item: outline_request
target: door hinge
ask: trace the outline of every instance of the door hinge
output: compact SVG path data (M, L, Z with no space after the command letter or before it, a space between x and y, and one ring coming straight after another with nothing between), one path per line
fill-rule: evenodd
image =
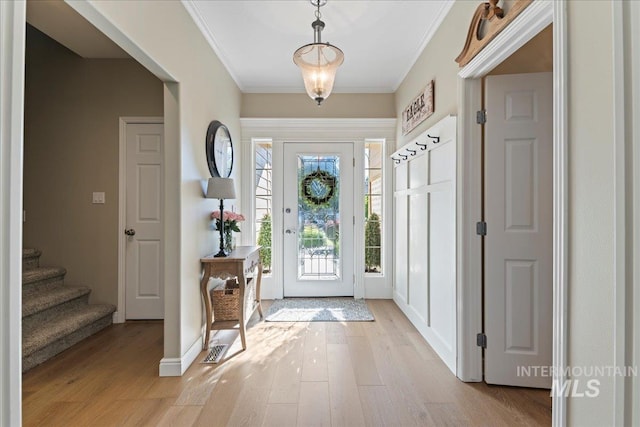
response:
M485 124L487 121L487 114L486 110L479 110L478 112L477 110L476 120L477 124Z
M478 333L477 336L476 343L478 347L487 348L487 338L485 334L483 333Z
M355 225L356 221L356 219L354 215L353 217L353 225Z
M477 235L486 236L487 232L487 226L486 222L482 221L476 223L476 233Z
M354 272L353 277L353 282L351 283L355 284L356 282L356 277Z

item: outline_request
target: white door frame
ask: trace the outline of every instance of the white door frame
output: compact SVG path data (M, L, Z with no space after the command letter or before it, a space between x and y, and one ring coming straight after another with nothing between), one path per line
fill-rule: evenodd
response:
M624 3L623 14L618 13L614 16L621 20L623 15L630 16L630 25L625 32L625 42L629 43L624 55L631 54L630 62L631 68L625 71L625 86L632 85L632 93L630 102L625 105L632 110L626 114L627 118L637 117L640 112L640 78L638 74L640 70L640 4L636 2ZM640 184L640 132L640 123L631 119L626 124L626 132L627 142L632 148L632 167L630 173L633 184L631 189L634 193L627 195L630 204L626 207L631 209L634 218L632 226L632 247L631 252L635 260L640 254ZM633 318L632 332L637 338L640 333L640 263L634 262L631 267L632 271L632 278L631 282L633 298L633 307L631 311ZM640 378L632 376L632 387L630 399L632 403L632 416L630 420L625 420L632 425L640 425ZM640 340L636 339L633 343L631 366L640 366ZM624 97L625 87L616 89L616 94ZM624 61L619 59L618 66L624 67Z
M567 186L568 178L567 147L568 143L567 98L567 68L568 64L566 2L540 0L532 3L499 34L467 65L460 71L458 85L460 118L459 123L458 203L460 214L458 225L459 252L458 257L458 349L459 367L458 376L465 381L482 381L482 351L475 343L475 335L482 331L481 252L480 238L475 234L475 223L481 219L481 129L476 123L476 111L481 109L481 78L516 51L548 25L553 23L553 68L554 91L553 97L554 119L553 142L554 157L553 162L553 300L553 366L556 373L552 380L564 382L563 372L567 364L567 308L568 286L567 274L568 260L567 232L568 202ZM552 411L553 426L565 425L567 398L560 396L553 396Z
M126 305L125 301L126 293L126 281L125 277L126 269L126 239L123 238L123 232L126 226L126 190L127 186L126 173L126 133L127 125L132 124L164 124L164 117L120 117L119 122L119 202L118 235L118 303L117 310L113 315L113 319L114 323L124 323L126 320ZM164 274L164 269L162 269L160 274Z
M364 149L364 141L385 139L385 165L386 175L384 179L385 196L386 200L384 210L387 218L392 218L392 203L393 191L391 185L392 164L389 156L395 147L396 129L396 119L282 119L260 118L241 118L243 173L242 205L247 211L249 236L242 239L244 244L252 243L255 235L254 200L253 170L254 164L254 149L253 140L272 140L272 157L275 161L283 158L283 142L354 142L354 150ZM391 243L385 244L385 255L384 278L367 278L364 273L364 242L359 239L354 239L354 253L362 255L357 257L354 265L356 277L354 288L354 298L392 298L391 284L393 275ZM282 250L283 222L275 220L275 212L282 212L283 204L281 191L277 190L272 196L272 209L274 213L274 219L272 223L272 246L273 284L280 284L274 288L262 287L262 297L268 299L283 299ZM364 206L355 203L353 213L356 217L355 236L364 235ZM282 169L273 167L273 189L282 189L283 176ZM355 177L363 176L364 170L363 159L356 154ZM391 242L392 223L390 219L386 224L384 242ZM377 289L384 283L389 285L382 290ZM363 188L355 184L356 191Z
M640 123L633 120L640 112L640 52L640 4L636 2L612 2L613 20L613 56L614 102L613 110L614 124L614 167L615 179L614 183L615 235L614 255L615 263L614 302L615 306L614 339L614 364L619 367L640 365L640 341L632 338L640 333L640 265L636 262L627 263L636 259L640 253L640 182ZM624 378L616 376L614 380L614 425L640 425L640 378L632 375L629 379L629 390ZM633 301L627 301L628 293L633 295ZM628 346L631 350L630 354L625 354ZM631 162L625 163L627 157L631 157ZM627 217L633 218L627 223Z
M0 91L0 254L0 355L0 425L22 425L22 363L21 359L22 331L22 297L20 284L22 280L22 248L23 170L23 144L25 41L26 2L22 1L9 2L0 1Z

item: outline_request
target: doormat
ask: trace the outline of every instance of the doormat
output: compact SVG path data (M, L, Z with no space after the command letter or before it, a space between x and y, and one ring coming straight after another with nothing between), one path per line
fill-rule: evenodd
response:
M342 298L288 298L284 299L275 300L266 313L265 320L271 322L301 322L324 321L326 322L337 321L353 322L358 321L374 321L374 317L369 310L364 299Z

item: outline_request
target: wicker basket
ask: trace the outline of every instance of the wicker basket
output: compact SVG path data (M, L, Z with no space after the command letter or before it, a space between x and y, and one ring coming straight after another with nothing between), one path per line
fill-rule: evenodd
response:
M227 280L227 282L224 289L213 289L211 293L213 309L214 321L238 320L240 313L239 311L241 306L240 301L240 290L236 280L235 279Z

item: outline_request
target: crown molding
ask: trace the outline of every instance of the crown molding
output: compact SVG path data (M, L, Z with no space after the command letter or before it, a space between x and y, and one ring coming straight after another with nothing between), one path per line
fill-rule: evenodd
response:
M424 37L419 48L417 49L416 53L410 62L406 70L391 88L390 92L395 93L398 89L418 60L429 43L455 3L455 0L450 0L450 1L443 3L433 23Z
M181 0L182 4L192 18L197 27L198 27L210 46L229 74L239 88L241 92L245 92L245 89L242 85L237 75L233 71L228 58L224 51L213 35L205 21L197 6L193 0Z

